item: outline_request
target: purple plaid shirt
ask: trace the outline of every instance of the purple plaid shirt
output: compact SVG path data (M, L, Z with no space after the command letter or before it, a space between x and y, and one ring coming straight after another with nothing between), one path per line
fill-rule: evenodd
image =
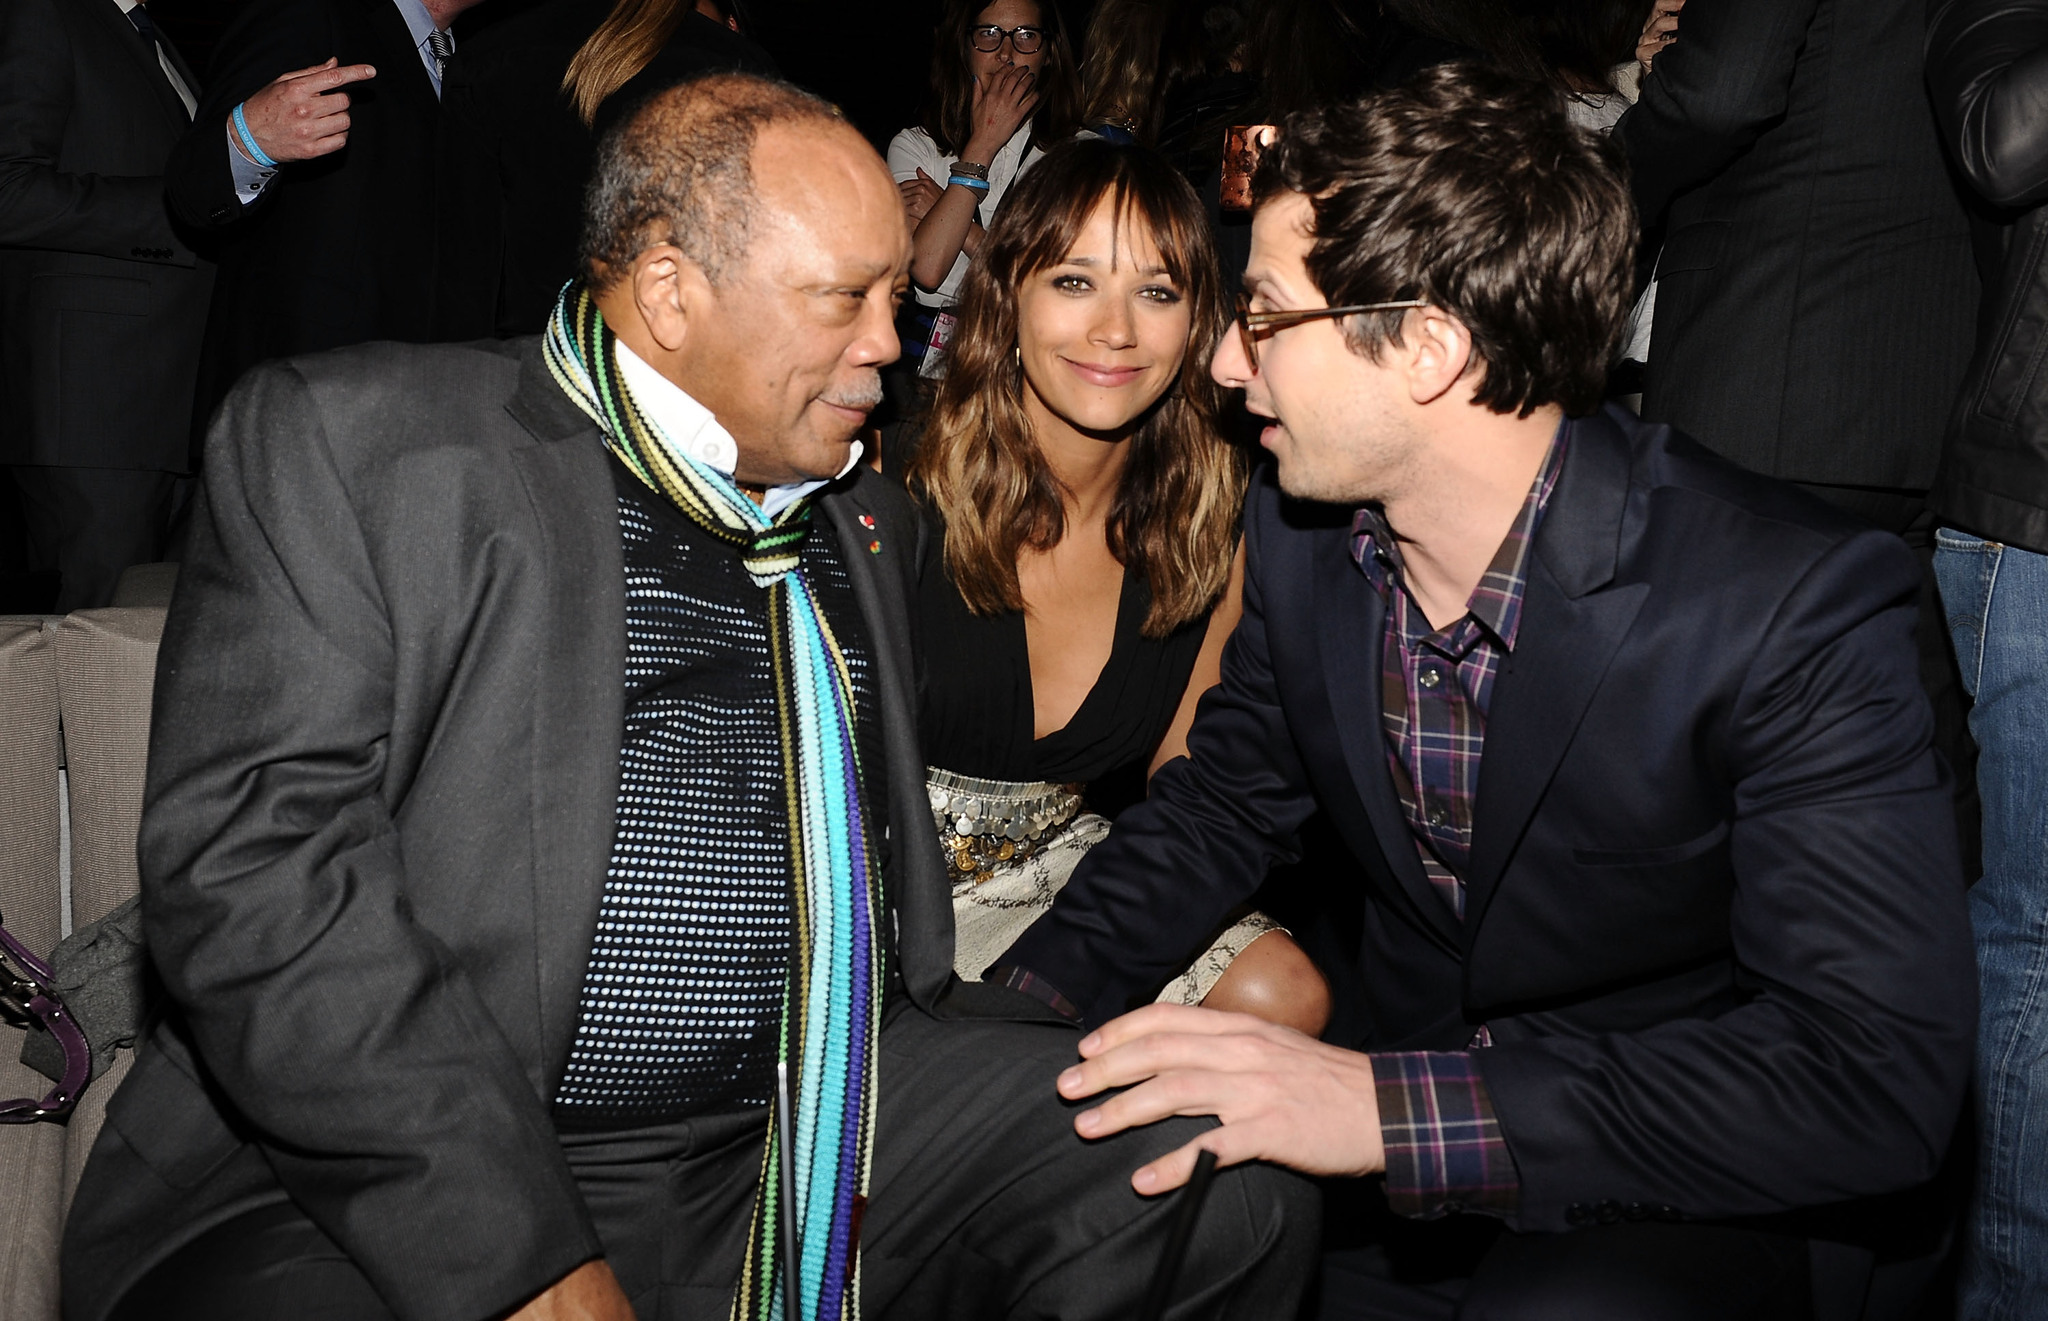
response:
M1462 921L1475 799L1493 682L1517 635L1527 579L1528 556L1561 466L1566 441L1561 427L1517 517L1469 600L1466 614L1435 630L1403 584L1400 544L1376 507L1361 508L1354 519L1352 554L1387 604L1381 656L1383 727L1392 777L1425 874L1444 903ZM1520 1183L1471 1051L1489 1044L1482 1026L1467 1051L1374 1054L1373 1059L1387 1161L1387 1194L1391 1208L1403 1214L1430 1217L1468 1210L1513 1213Z

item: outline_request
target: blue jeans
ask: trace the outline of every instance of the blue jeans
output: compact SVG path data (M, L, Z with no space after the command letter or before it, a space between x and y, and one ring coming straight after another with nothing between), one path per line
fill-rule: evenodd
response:
M1979 747L1978 779L1983 808L1983 874L1969 895L1979 965L1981 1008L1976 1078L1979 1131L1979 1163L1959 1315L1967 1321L2048 1318L2048 557L1942 528L1937 535L1934 570L1965 686L1975 699L1969 726Z

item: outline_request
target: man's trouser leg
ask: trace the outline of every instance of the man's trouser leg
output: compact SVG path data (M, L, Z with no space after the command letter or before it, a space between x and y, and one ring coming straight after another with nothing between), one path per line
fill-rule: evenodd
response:
M862 1236L865 1315L874 1319L1126 1321L1137 1313L1178 1205L1177 1196L1141 1198L1128 1183L1136 1168L1198 1136L1213 1120L1178 1119L1092 1143L1077 1138L1071 1122L1082 1106L1066 1102L1053 1089L1058 1072L1076 1061L1077 1031L1052 1025L934 1021L914 1009L896 1013L882 1033L881 1105L871 1197ZM1318 1194L1310 1182L1275 1167L1252 1165L1219 1171L1208 1194L1168 1316L1175 1318L1292 1318L1313 1267L1318 1243Z

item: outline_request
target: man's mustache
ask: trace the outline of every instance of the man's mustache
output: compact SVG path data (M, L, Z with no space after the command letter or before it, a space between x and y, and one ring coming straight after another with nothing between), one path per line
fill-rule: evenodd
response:
M836 394L829 394L823 397L826 402L839 407L862 410L872 410L883 401L884 393L879 373L875 372L857 385L848 388Z

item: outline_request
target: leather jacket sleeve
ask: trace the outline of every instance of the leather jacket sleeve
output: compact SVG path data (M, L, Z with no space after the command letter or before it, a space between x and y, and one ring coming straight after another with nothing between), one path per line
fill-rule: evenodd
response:
M2031 207L2048 199L2048 0L1936 0L1930 7L1927 74L1934 107L1949 154L1972 186L1986 201L2002 207Z

